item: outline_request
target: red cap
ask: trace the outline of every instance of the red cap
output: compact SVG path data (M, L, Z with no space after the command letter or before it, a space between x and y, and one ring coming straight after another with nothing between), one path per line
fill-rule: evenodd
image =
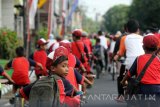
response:
M59 48L55 49L55 51L53 51L48 55L47 60L46 67L49 71L50 69L50 68L55 61L60 57L62 56L66 56L67 58L68 54L68 50L64 47L60 46Z
M49 43L43 38L42 38L38 40L37 43L39 45L43 45Z
M81 37L82 35L82 31L79 29L75 29L72 33L73 36L77 36Z
M56 49L53 57L53 62L54 62L61 56L68 56L68 50L64 47L60 46L60 47Z
M63 46L64 47L69 51L71 50L71 43L69 41L65 40L61 41L59 44L59 46Z
M144 47L149 48L157 48L159 43L158 38L153 35L148 35L144 37L143 42Z
M61 56L68 56L68 51L65 47L61 46L56 49L54 50L56 51L51 52L48 56L48 58L52 59L53 63L54 62Z

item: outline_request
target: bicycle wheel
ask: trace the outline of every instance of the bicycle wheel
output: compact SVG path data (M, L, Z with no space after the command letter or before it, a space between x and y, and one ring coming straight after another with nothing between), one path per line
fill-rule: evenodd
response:
M21 102L19 97L15 97L14 106L15 107L21 107Z
M115 79L115 75L114 66L113 68L112 78L113 82Z
M116 63L114 61L112 65L112 71L113 69L112 74L112 80L114 81L115 80L116 70Z
M1 100L2 92L2 86L0 82L0 98Z
M16 97L15 96L14 107L24 107L24 98Z
M101 72L101 66L99 64L96 66L97 78L98 80Z

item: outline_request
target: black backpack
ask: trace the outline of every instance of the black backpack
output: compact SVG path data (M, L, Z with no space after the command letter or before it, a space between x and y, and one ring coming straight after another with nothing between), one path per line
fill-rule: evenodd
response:
M33 86L30 92L29 99L29 107L60 107L60 103L59 92L58 85L56 81L58 79L59 79L61 78L56 75L50 75L52 76L44 77L43 77L36 82Z

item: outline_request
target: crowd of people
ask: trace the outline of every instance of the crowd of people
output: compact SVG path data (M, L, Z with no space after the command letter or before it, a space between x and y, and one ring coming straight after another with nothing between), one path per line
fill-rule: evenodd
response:
M141 73L142 70L152 55L152 54L156 54L154 59L146 70L144 75L140 82L140 90L138 94L156 95L157 101L155 102L150 102L153 107L158 107L159 103L157 103L160 97L160 75L159 77L160 69L160 56L158 51L160 46L160 35L158 32L159 29L155 27L149 27L150 32L148 32L142 36L139 28L140 28L138 21L132 19L127 22L124 26L124 30L122 33L119 31L114 35L108 35L101 31L98 31L97 34L90 35L86 32L81 29L77 29L73 30L72 35L72 41L67 40L58 38L57 41L52 43L42 38L37 41L37 49L27 59L25 56L23 47L17 47L16 52L16 57L11 60L6 64L5 69L13 68L13 72L12 77L5 73L2 67L0 67L0 74L6 77L13 85L13 91L14 95L18 90L19 95L29 101L31 106L38 104L49 106L53 105L53 101L46 99L53 99L53 95L50 93L58 93L58 96L54 97L61 107L62 106L66 105L70 107L80 107L81 102L86 99L87 87L94 85L94 78L101 79L101 74L106 72L106 71L110 72L110 68L112 61L120 64L117 80L118 96L116 101L120 102L124 102L125 91L123 87L126 85L126 81L133 76L138 77ZM29 69L31 65L35 67L36 80L32 84L29 79ZM136 106L140 107L147 104L144 100L142 101L136 102ZM55 86L54 88L49 88L49 84ZM55 88L56 86L60 90L55 92ZM129 103L129 107L134 105L135 103ZM51 80L52 76L54 76L55 81ZM92 71L95 67L96 73ZM46 91L50 92L48 95ZM46 83L47 85L44 84L44 80ZM29 96L35 97L34 99ZM55 84L50 84L52 82Z

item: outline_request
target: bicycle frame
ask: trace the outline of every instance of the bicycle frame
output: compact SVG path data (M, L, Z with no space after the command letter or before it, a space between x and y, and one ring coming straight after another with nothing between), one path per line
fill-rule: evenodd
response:
M1 100L2 92L2 84L0 82L0 98Z

